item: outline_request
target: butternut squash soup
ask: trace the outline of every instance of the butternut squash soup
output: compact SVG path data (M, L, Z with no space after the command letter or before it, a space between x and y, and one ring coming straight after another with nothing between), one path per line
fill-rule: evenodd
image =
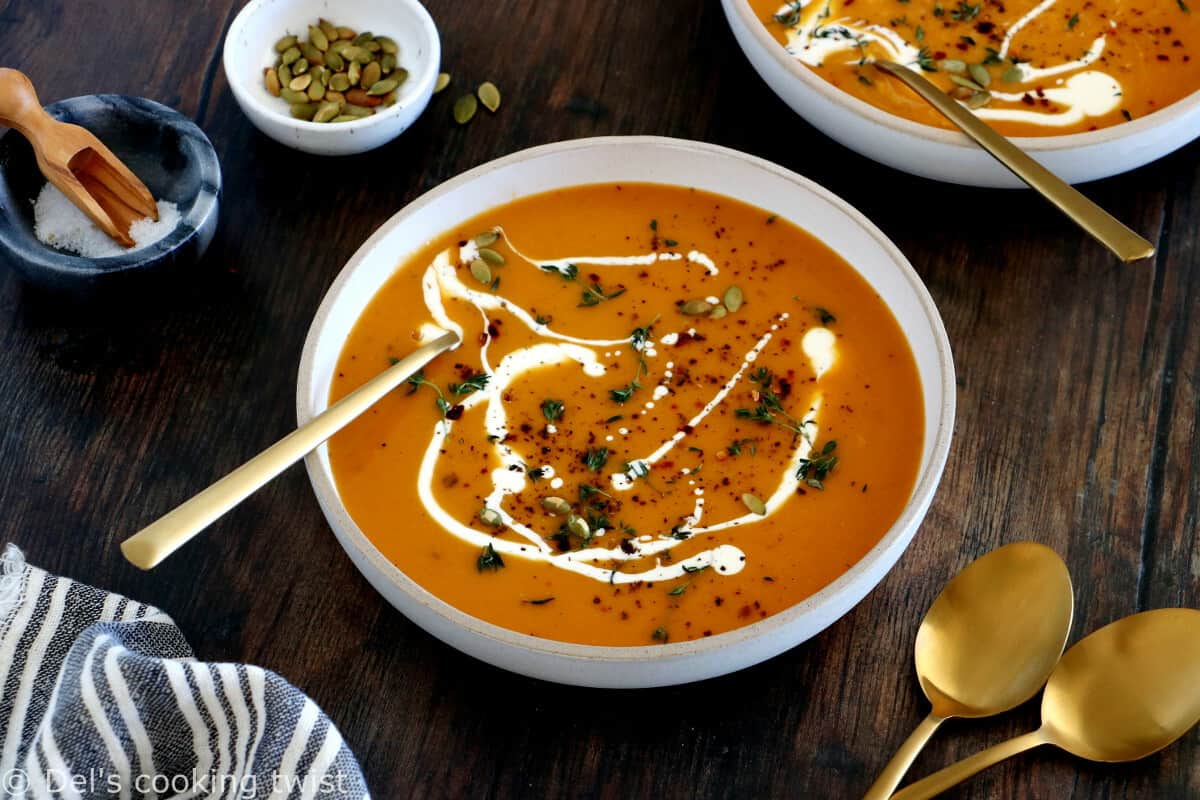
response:
M1004 135L1048 136L1096 130L1148 115L1200 89L1200 7L1193 13L1188 0L1144 0L1135 3L1086 0L791 0L749 0L756 15L793 57L837 87L877 107L911 120L944 128L953 126L904 85L876 70L870 62L877 57L909 65L952 94Z
M387 558L431 593L471 615L533 636L593 645L639 645L696 639L747 625L792 606L827 585L862 557L898 518L915 484L923 438L923 399L917 369L905 337L883 301L849 264L799 227L765 211L714 194L666 185L597 183L523 198L463 223L408 259L366 308L341 352L331 394L334 401L445 328L461 333L463 341L329 442L329 456L339 493L353 519Z

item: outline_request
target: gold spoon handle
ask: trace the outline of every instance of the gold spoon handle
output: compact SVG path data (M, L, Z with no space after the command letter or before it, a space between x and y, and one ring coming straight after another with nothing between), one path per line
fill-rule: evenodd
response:
M863 800L887 800L895 790L916 757L944 720L931 712L913 731L897 751L864 796Z
M1040 164L924 77L901 65L887 61L875 61L877 68L901 80L1016 175L1046 198L1097 240L1126 263L1154 256L1154 246Z
M983 770L1014 755L1047 743L1043 733L1040 729L1003 742L962 760L904 788L892 796L891 800L925 800L932 798Z
M438 355L459 343L458 334L447 332L418 349L341 399L316 417L206 489L122 543L121 550L128 560L140 569L150 569L289 466L302 458L356 418Z

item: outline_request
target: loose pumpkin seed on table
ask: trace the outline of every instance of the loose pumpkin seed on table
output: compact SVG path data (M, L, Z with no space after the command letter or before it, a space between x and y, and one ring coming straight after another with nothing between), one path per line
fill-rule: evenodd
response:
M444 72L440 72L437 77L434 90L434 94L440 93L443 90L448 86L451 80L450 74Z
M473 94L467 94L460 97L456 100L453 109L453 117L458 124L464 125L470 121L474 116L478 107L478 102Z
M501 104L501 96L499 90L494 83L488 81L481 84L477 91L478 97L481 103L491 112L496 112Z
M399 64L400 47L392 37L375 35L368 31L358 32L321 17L316 23L307 25L304 35L286 33L273 44L277 56L275 64L264 68L263 81L267 92L283 101L293 117L318 123L349 122L373 115L379 106L387 107L395 104L400 88L408 78L408 71Z

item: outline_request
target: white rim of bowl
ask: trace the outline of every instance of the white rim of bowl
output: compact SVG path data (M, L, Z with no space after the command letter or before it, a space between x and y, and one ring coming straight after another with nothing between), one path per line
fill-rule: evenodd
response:
M294 118L287 113L262 102L243 86L244 76L231 74L229 67L232 44L249 17L261 6L273 0L251 0L236 15L227 33L222 51L222 65L227 82L238 101L258 108L301 130L340 131L366 129L396 115L408 107L408 103L399 100L392 106L352 122L339 123L335 126ZM440 35L435 22L423 4L417 0L397 0L413 8L419 17L431 48L428 60L434 65L432 70L420 74L414 84L413 98L420 97L426 84L435 84L440 66L441 51ZM416 71L410 71L411 77Z
M353 273L371 250L407 217L489 171L554 154L594 148L641 146L669 147L691 151L697 155L733 158L792 182L824 199L867 232L890 258L911 287L935 338L943 401L936 419L925 420L933 429L933 444L928 464L923 465L904 510L875 545L846 571L809 597L756 623L701 639L654 645L605 646L571 643L520 633L468 614L428 591L387 559L354 521L319 461L319 450L305 458L306 469L321 507L341 519L345 543L349 543L393 584L447 621L475 635L542 655L596 662L623 663L676 660L724 650L767 635L794 622L832 599L883 560L905 530L927 514L948 458L956 406L955 372L948 337L933 299L911 264L877 226L843 199L813 181L760 157L705 142L653 136L611 136L571 140L534 147L482 164L443 183L412 201L381 225L352 256L330 286L315 315L302 349L297 388L297 414L301 425L329 405L323 398L314 409L309 402L315 370L315 352L331 311Z
M910 120L883 110L839 89L790 56L755 15L747 0L723 0L727 8L731 8L758 43L773 59L799 80L826 98L880 125L942 144L968 149L978 148L966 135L957 130L939 128ZM1160 126L1200 105L1200 89L1152 113L1123 124L1080 133L1031 137L1007 137L1023 150L1045 152L1086 147L1119 140Z

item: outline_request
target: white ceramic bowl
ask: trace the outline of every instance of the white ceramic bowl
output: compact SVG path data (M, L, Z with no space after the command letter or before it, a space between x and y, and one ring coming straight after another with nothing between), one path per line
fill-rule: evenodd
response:
M834 582L799 604L749 626L700 640L651 646L607 647L563 643L517 633L465 614L423 589L384 557L352 520L338 496L325 446L311 454L305 462L318 499L332 529L357 567L386 599L418 625L450 645L490 663L526 675L576 685L631 688L683 683L730 672L769 658L813 636L842 616L882 579L909 544L929 506L948 454L954 415L955 385L951 351L938 311L917 274L896 247L860 213L823 188L770 162L714 145L656 137L611 137L569 141L525 150L471 170L423 195L390 219L364 243L338 276L319 308L306 341L299 370L297 413L301 424L326 408L334 368L347 337L363 309L405 258L458 222L522 196L580 184L639 181L689 186L734 197L798 222L844 257L873 285L898 319L914 352L924 392L925 433L918 479L903 513L872 550Z
M883 111L833 86L790 56L756 17L747 0L722 0L725 13L736 40L752 65L773 91L799 115L831 138L869 158L915 175L959 184L1003 188L1026 187L1012 173L959 132L917 123ZM1012 137L1015 143L1049 169L1070 183L1086 182L1129 171L1164 156L1200 136L1200 90L1156 112L1127 123L1090 132L1049 137Z
M257 128L274 140L297 150L320 155L345 155L368 151L391 141L409 127L427 107L433 91L440 65L440 42L436 26L426 9L416 0L251 0L236 16L227 34L222 60L229 85L240 108ZM267 93L263 80L264 68L275 64L274 43L288 32L305 38L307 28L322 16L337 24L392 37L399 46L398 64L409 71L409 77L400 88L396 103L389 108L378 107L376 114L353 122L331 124L292 119L286 102Z

